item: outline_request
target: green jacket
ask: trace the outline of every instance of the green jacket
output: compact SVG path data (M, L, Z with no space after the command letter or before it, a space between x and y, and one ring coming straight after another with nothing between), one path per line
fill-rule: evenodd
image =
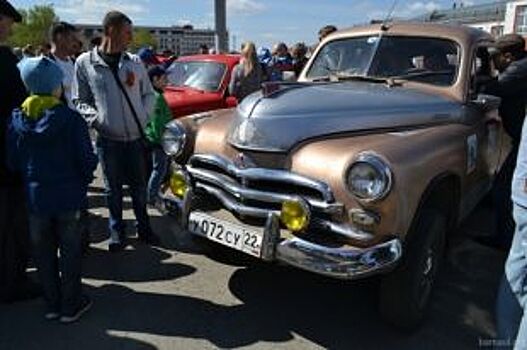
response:
M145 134L148 140L149 141L154 144L161 144L161 140L166 124L172 120L172 114L167 104L163 94L159 93L156 90L155 95L155 103L154 110L148 121L147 125L145 129Z

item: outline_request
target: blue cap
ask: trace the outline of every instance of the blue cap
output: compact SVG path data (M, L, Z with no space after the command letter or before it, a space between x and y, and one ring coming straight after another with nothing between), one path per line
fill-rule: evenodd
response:
M155 55L154 51L149 48L141 48L137 53L137 54L144 64L158 64L159 62L156 56Z
M61 86L64 74L59 66L49 58L45 57L39 57L35 58L28 58L23 61L19 68L20 68L21 77L25 85L30 92L34 94L49 95L59 87Z
M271 52L268 48L264 47L260 47L259 49L258 47L257 54L258 60L262 63L267 63L271 60L272 56Z

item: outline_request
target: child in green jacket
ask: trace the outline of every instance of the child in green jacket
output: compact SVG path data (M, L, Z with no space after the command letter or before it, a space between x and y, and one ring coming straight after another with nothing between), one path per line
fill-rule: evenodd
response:
M153 166L148 185L148 201L150 205L155 205L158 198L160 187L166 175L168 166L168 157L162 148L161 141L165 126L168 122L172 120L172 115L170 110L163 95L163 90L167 83L167 77L166 72L161 66L156 66L149 69L148 73L153 86L155 90L156 100L154 110L145 129L145 135L151 145Z

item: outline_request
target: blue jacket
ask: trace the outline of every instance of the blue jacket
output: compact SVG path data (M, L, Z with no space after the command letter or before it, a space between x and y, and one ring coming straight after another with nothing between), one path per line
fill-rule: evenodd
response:
M89 135L87 125L81 116L62 104L45 111L39 119L30 119L19 109L14 110L7 130L7 164L12 170L21 172L24 178L29 209L30 213L40 215L52 215L68 211L73 211L81 209L85 203L88 185L93 179L93 175L97 162Z

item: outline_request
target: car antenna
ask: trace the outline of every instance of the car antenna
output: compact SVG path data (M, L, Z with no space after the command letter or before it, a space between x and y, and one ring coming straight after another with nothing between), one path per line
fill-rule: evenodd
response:
M388 31L389 29L388 22L392 20L392 16L394 12L399 1L400 0L394 0L390 9L385 19L384 20L381 25L381 30L384 31Z

